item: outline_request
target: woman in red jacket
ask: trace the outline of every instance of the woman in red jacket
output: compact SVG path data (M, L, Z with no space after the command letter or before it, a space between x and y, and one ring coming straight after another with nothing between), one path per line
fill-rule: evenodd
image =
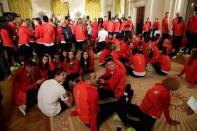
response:
M190 56L189 60L186 61L183 69L179 75L180 76L182 76L185 72L185 77L186 81L190 83L192 85L194 85L197 81L197 49L195 49L197 48L193 49L191 53L191 58Z
M43 50L42 37L42 27L41 23L42 23L40 19L39 18L35 18L33 21L35 28L33 34L35 41L36 45L35 46L35 51L39 58L40 57L45 54L42 54Z
M135 77L142 77L146 75L145 66L145 58L142 52L137 49L136 47L132 52L132 55L130 59L127 67L125 68L127 68L127 72L131 75Z
M82 52L82 48L87 38L86 34L87 32L87 24L86 26L83 22L82 24L82 20L80 17L78 20L78 23L76 24L74 28L74 33L75 35L76 45L75 44L76 51L75 51L76 53L79 48Z
M25 59L26 60L31 59L32 55L32 51L33 51L31 47L30 46L29 42L30 40L30 36L32 35L27 26L28 26L27 23L27 21L23 21L22 24L19 29L18 34L19 39L18 42L18 46L19 50L18 48L19 55L23 58L21 59Z
M153 66L156 72L161 75L167 75L170 70L171 66L171 60L167 53L167 52L166 48L163 48L162 52L157 61L157 62L153 64Z
M12 97L15 104L16 104L23 115L27 115L26 114L27 109L33 106L37 103L37 91L38 85L40 85L43 81L43 79L41 79L34 81L32 80L31 73L33 72L33 68L35 64L31 61L25 63L24 67L19 68L16 72L15 78L14 78L13 82L12 93Z
M52 61L50 56L48 54L44 54L41 59L40 58L38 64L35 68L35 72L36 78L34 79L42 79L47 80L51 74L55 67Z
M80 75L85 71L90 70L94 70L94 58L91 58L91 57L88 51L82 51L80 61Z
M63 67L64 71L67 72L67 77L65 82L64 83L64 87L67 88L68 88L68 85L69 81L74 81L78 78L79 74L80 61L76 58L75 57L74 51L70 50L69 52L68 50L67 61L66 63Z

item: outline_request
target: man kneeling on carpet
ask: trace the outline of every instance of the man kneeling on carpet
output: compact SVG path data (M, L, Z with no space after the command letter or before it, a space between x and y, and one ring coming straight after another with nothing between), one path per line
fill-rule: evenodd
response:
M119 103L125 103L126 101L130 101L133 94L130 94L132 91L130 86L127 86L124 94L127 94L125 98L124 95L119 101L104 103L106 104L100 104L98 103L99 95L97 89L96 85L95 87L97 81L95 72L90 70L91 71L87 71L82 74L82 81L76 84L74 88L74 98L76 106L74 111L71 112L71 116L75 116L78 115L81 121L89 127L91 131L97 131L97 127L115 112L117 112L119 107Z
M43 84L42 83L38 92L38 106L42 113L43 113L47 116L51 117L59 114L72 105L73 100L72 95L69 91L68 93L61 84L62 83L65 81L67 73L62 69L58 68L56 68L53 73L54 77L53 79L46 80Z

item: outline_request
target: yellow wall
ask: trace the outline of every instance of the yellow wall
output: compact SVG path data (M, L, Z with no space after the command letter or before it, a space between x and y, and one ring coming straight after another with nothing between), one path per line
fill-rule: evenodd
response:
M31 0L8 0L8 2L9 8L11 12L15 12L19 14L21 17L21 19L28 19L26 18L31 19L32 17L32 7Z
M51 0L51 7L53 12L56 17L60 14L61 14L62 18L63 18L68 15L69 7L69 3L68 2L66 3L62 3L61 0Z
M86 6L86 14L91 17L89 18L92 20L95 18L99 18L100 16L100 10L101 12L100 5L100 0L86 0L86 4L85 2Z

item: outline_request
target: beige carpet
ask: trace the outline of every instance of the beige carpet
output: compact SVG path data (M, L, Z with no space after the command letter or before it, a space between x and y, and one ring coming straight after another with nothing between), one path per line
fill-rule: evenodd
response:
M161 119L157 120L154 126L153 131L197 131L197 115L193 115L189 116L185 113L185 104L188 98L192 95L196 97L197 99L197 87L193 88L188 88L188 84L185 82L183 78L181 78L182 84L181 88L177 91L175 92L171 92L172 98L171 100L170 113L173 119L180 120L181 124L176 126L172 126L166 123L165 120L164 116L162 115ZM131 83L132 87L134 90L134 96L132 102L132 103L139 104L143 98L147 90L151 87L157 82L161 82L161 81L164 77L157 75L152 71L148 71L150 72L147 72L147 76L144 78L134 78L130 76L127 77L127 83ZM71 109L64 112L60 115L55 117L50 118L51 130L54 131L86 131L89 129L81 123L77 117L71 117L70 118L69 113ZM111 117L100 127L99 131L116 131L116 126L121 126L125 131L124 127L121 122L113 121ZM178 73L182 69L182 65L174 63L173 62L172 67L172 68L170 72L170 75L174 75ZM97 74L100 75L104 70L104 68L98 67L96 68L100 70L98 71L97 69Z

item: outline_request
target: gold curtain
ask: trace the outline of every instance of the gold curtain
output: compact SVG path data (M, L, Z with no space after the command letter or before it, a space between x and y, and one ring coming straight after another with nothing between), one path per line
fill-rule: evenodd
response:
M50 0L51 3L51 7L55 17L57 17L60 13L62 17L63 18L68 15L69 7L69 3L68 2L64 3L60 0Z
M19 14L22 20L23 19L31 19L32 17L32 4L31 0L8 0L8 4L11 12L14 12Z
M116 0L116 15L118 15L119 17L120 13L120 0Z
M101 12L100 5L100 0L86 0L86 4L85 2L86 8L86 13L90 18L92 20L95 18L99 18L100 16L100 10Z

